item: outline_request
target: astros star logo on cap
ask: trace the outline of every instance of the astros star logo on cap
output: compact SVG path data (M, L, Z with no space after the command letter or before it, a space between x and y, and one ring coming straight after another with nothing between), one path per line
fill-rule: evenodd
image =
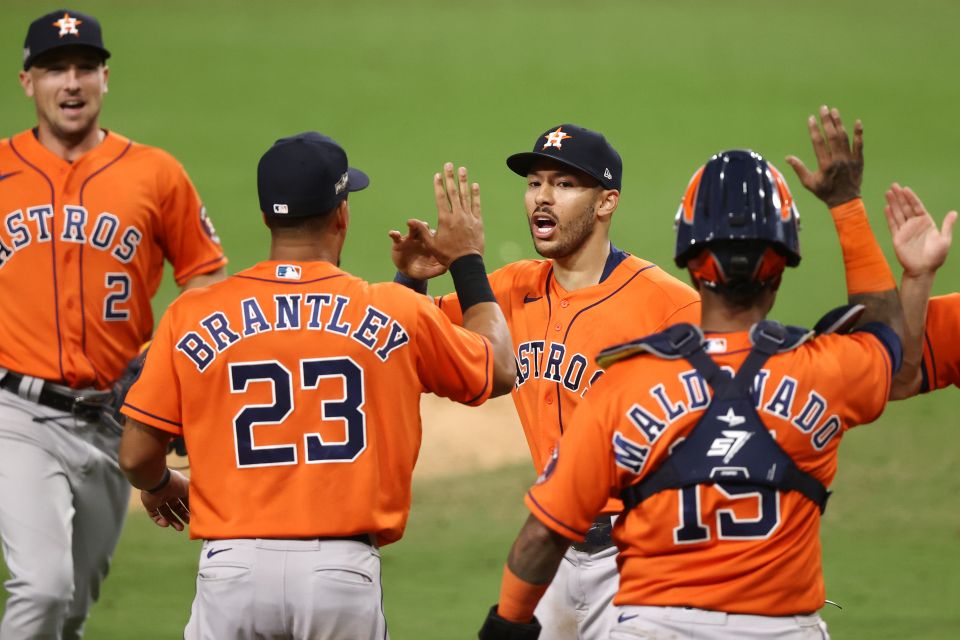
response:
M547 141L542 148L555 147L559 149L562 147L562 141L573 137L562 131L562 127L558 127L558 129L547 134L545 137Z
M83 23L83 21L72 17L68 13L64 13L63 17L51 24L60 29L59 34L61 38L65 35L79 35L79 32L77 28L78 25Z

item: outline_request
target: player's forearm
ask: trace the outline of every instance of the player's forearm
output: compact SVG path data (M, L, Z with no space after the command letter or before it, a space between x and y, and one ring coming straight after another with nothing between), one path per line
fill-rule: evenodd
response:
M859 324L870 322L882 322L890 326L903 341L904 336L903 313L893 274L871 228L862 199L856 198L830 209L841 245L847 285L848 301L853 304L863 304L866 308Z
M463 327L486 337L491 343L493 353L494 375L492 396L504 395L512 390L516 377L515 361L510 333L503 313L492 292L481 256L473 253L459 258L449 265L463 315Z
M508 393L513 389L516 379L516 369L511 336L501 309L496 302L475 304L465 312L463 318L463 326L467 329L484 336L490 341L492 349L493 365L493 390L490 396L495 397Z
M534 609L554 576L570 541L547 528L531 515L524 524L510 552L502 581L498 612L501 617L514 622L529 622L533 616Z
M900 399L913 396L919 391L922 379L921 370L923 354L923 339L925 331L928 304L934 277L934 273L914 275L904 273L901 283L900 296L903 312L904 333L903 338L903 364L901 370L894 379L890 395L891 399Z
M153 489L162 483L167 474L166 455L170 435L128 417L120 444L119 453L119 465L132 485L138 489L147 490Z
M181 293L190 289L204 287L227 278L226 267L221 267L216 270L205 274L197 275L187 280L180 288Z

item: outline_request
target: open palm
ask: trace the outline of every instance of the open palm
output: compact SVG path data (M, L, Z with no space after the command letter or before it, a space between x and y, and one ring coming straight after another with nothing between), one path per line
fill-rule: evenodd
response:
M897 257L906 275L932 274L944 263L952 242L952 230L957 218L957 212L951 211L945 216L942 228L938 228L936 223L927 211L918 196L911 190L894 183L885 195L887 203L885 213L892 237Z

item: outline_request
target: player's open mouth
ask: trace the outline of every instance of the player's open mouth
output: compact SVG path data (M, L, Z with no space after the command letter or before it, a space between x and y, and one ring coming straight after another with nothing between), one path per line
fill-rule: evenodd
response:
M77 99L62 101L59 106L64 112L69 113L77 113L81 111L85 105L85 101Z
M538 213L537 215L533 216L531 228L534 236L541 239L548 239L553 233L557 225L556 221L549 217Z

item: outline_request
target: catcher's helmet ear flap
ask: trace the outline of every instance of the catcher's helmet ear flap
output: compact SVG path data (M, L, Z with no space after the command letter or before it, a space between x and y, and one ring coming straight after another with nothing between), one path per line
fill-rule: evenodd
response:
M705 249L711 249L711 257L700 261L697 266L707 280L720 283L734 278L738 280L772 280L771 270L799 264L800 260L798 231L799 217L792 197L781 173L758 154L748 150L730 150L716 154L692 176L676 216L677 239L675 260L678 267L687 267L691 260ZM746 250L743 242L748 242L759 249ZM709 267L710 259L716 264Z

